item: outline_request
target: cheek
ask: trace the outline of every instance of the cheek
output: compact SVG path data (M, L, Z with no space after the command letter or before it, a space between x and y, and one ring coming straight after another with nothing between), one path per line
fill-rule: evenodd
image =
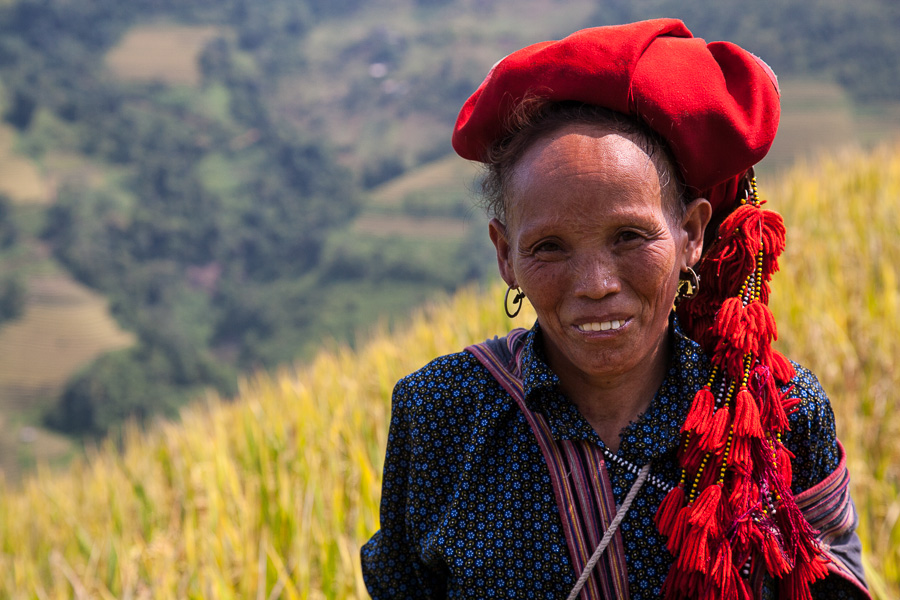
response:
M636 276L635 282L640 288L642 293L647 299L653 299L657 303L661 302L670 304L674 296L677 285L679 270L676 263L676 258L673 245L649 247L644 260L634 261Z
M565 275L558 265L551 263L535 263L534 261L522 260L516 262L514 268L518 282L533 304L545 303L562 287L563 279Z

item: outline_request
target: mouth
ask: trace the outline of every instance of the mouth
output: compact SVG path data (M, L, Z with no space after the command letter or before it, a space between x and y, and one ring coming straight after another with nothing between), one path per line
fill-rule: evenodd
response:
M578 330L586 333L591 332L607 331L620 329L626 322L625 320L610 320L612 321L593 322L583 323L576 326Z

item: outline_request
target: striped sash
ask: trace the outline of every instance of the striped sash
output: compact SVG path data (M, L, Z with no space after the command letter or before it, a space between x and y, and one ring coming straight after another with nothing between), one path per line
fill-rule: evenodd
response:
M864 583L864 576L861 560L861 549L858 537L854 534L858 521L857 515L849 492L849 474L846 467L846 455L839 441L840 461L835 471L820 483L796 496L795 500L803 515L813 528L819 532L818 537L830 561L828 565L829 572L850 582L869 598L869 593Z
M515 400L531 427L550 472L555 496L576 578L580 575L617 511L602 452L596 445L581 441L555 441L544 416L529 409L525 404L519 359L524 345L523 340L526 330L516 329L503 340L493 340L467 348ZM629 596L622 530L618 530L579 596L588 600L628 600Z

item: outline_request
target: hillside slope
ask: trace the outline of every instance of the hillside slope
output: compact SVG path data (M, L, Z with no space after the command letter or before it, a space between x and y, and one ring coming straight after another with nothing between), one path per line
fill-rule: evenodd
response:
M360 350L324 349L311 364L252 377L242 383L238 401L229 405L214 399L183 411L181 424L158 423L146 433L127 430L120 453L111 441L61 475L41 472L18 488L0 488L0 597L365 598L358 562L358 546L377 529L380 473L389 417L389 398L394 381L434 357L507 330L510 324L501 311L502 288L496 286L483 293L469 291L433 306L410 320L403 332L376 334ZM833 399L841 438L847 448L871 583L880 598L895 597L900 589L900 524L897 498L900 491L900 417L892 407L900 377L892 362L900 353L900 233L895 215L900 191L900 145L871 153L845 152L793 170L778 182L761 182L763 196L784 213L789 229L788 250L774 284L773 307L782 329L781 349L815 370ZM527 325L532 317L524 314L516 323Z
M675 1L503 0L141 0L7 0L0 3L0 194L16 202L12 223L21 231L15 248L4 249L0 230L0 321L6 281L14 278L27 289L30 273L46 266L64 271L103 296L117 323L131 333L132 345L75 368L66 381L40 386L40 397L8 396L9 382L0 381L0 448L8 448L0 467L12 478L42 445L24 441L48 424L70 436L105 434L126 419L175 414L177 407L209 385L230 396L239 372L311 356L325 338L352 339L356 330L379 318L398 318L430 296L483 278L492 263L483 223L459 179L472 180L448 159L450 133L458 108L497 59L524 44L565 35L577 28L663 15L681 15L698 36L737 41L766 58L784 79L784 114L778 140L765 165L781 166L812 147L876 139L900 128L898 65L882 57L897 55L899 13L893 0L858 0L850 9L838 0L727 2L695 6ZM28 244L52 251L34 264L20 258ZM84 358L78 339L66 346Z

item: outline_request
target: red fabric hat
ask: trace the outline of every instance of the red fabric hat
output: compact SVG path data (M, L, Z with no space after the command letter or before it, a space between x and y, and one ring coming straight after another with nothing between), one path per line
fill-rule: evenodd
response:
M756 56L729 42L708 43L694 36L679 19L659 19L624 25L583 29L559 41L537 43L513 53L500 61L461 108L452 139L454 149L464 158L481 161L487 148L503 135L508 116L526 94L557 101L580 101L637 117L666 140L678 164L684 182L694 194L709 198L715 213L727 199L729 209L738 186L735 179L765 156L775 137L780 113L778 85L773 71Z

